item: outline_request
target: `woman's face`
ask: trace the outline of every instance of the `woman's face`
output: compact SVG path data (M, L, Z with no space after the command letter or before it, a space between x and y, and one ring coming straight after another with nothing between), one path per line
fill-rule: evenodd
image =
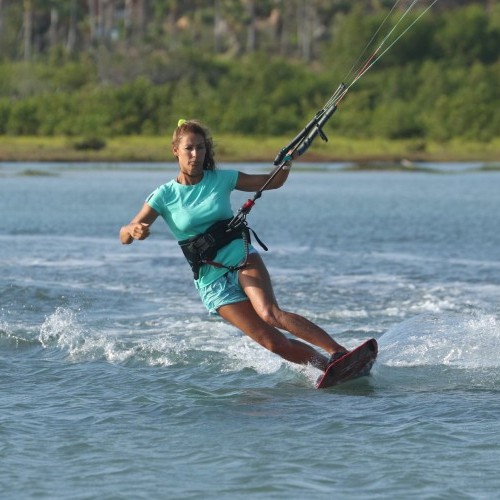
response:
M202 174L206 151L205 139L202 135L188 132L181 136L178 146L173 146L173 153L178 159L181 172L189 176L194 176Z

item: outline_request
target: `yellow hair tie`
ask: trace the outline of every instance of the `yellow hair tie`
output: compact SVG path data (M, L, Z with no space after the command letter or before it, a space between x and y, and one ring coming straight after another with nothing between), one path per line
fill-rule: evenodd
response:
M187 120L185 119L180 119L178 120L178 124L177 126L179 127L183 125L183 124L187 122Z

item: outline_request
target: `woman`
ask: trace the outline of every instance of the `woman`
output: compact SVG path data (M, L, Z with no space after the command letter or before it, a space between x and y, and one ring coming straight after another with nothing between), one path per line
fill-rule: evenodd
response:
M282 310L277 304L268 272L260 256L252 247L245 253L245 241L239 236L218 249L212 264L201 263L196 273L195 285L204 304L211 313L216 313L267 349L289 361L300 364L311 364L323 371L334 358L347 351L323 330L300 315ZM233 170L215 170L214 152L211 138L207 129L200 122L181 120L173 135L172 150L179 163L179 172L176 178L158 188L150 195L137 215L119 231L121 244L129 244L136 240L144 240L149 236L151 224L161 215L177 240L185 242L206 232L215 222L232 218L230 196L231 190L254 192L260 189L269 178L267 174L250 175ZM289 161L269 184L266 189L276 189L282 186L288 177L290 166ZM288 338L279 329L285 330L306 342ZM310 344L320 347L330 355L330 359L316 350Z

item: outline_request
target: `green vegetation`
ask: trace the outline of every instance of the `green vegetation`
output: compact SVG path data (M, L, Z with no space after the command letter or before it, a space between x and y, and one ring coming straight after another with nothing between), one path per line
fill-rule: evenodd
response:
M300 23L294 31L287 23L288 15L305 3L294 0L279 2L218 1L219 11L190 2L152 2L148 10L139 2L112 1L116 15L100 27L86 6L93 2L27 0L23 2L3 0L0 11L0 159L86 159L103 158L157 160L168 158L168 138L179 117L198 117L210 126L219 144L220 159L270 159L326 101L354 63L393 2L306 2L316 28L306 37ZM446 1L446 9L434 9L419 20L351 90L325 131L332 138L328 144L315 143L312 159L376 158L445 159L498 159L500 131L500 85L500 4L476 1L462 7ZM134 20L125 8L140 5L145 14ZM27 14L32 13L32 34L27 36ZM60 23L53 27L55 12ZM21 45L19 33L25 33ZM409 14L414 20L419 12Z
M366 162L383 161L398 162L402 160L415 161L473 161L496 162L500 155L500 138L487 143L481 142L456 140L444 142L426 141L423 148L420 139L416 148L414 140L392 140L381 138L363 139L349 138L336 136L333 130L328 144L319 141L300 159L304 161L347 161ZM141 161L160 162L173 161L168 137L142 135L113 137L106 140L106 146L101 149L90 148L84 149L75 147L74 139L61 136L50 137L28 136L0 136L0 161ZM216 134L216 157L219 162L241 162L250 161L271 163L279 150L290 140L290 136L274 137L245 136L226 134Z

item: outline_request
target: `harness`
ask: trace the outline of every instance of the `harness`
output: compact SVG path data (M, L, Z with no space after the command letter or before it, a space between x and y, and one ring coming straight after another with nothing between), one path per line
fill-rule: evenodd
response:
M178 242L193 272L194 280L198 279L200 266L206 264L221 268L225 268L231 271L239 270L243 268L247 265L249 252L249 246L251 241L250 230L259 244L266 252L268 249L265 244L261 241L253 230L249 228L245 220L241 220L236 224L229 226L229 223L234 219L226 219L216 222L203 233L194 237L184 240ZM244 262L237 266L227 266L213 260L219 250L227 245L235 239L243 239L245 252L245 257Z

